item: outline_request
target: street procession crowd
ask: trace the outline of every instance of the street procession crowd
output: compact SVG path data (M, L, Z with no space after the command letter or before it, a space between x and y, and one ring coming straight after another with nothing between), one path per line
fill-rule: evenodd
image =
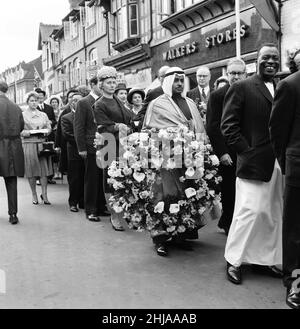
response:
M5 180L8 198L9 222L17 225L17 177L27 177L32 195L32 205L37 206L41 203L51 207L47 192L47 186L66 173L69 189L68 203L70 212L78 212L79 208L84 209L87 220L98 223L102 216L110 216L111 227L117 231L125 231L122 221L125 217L131 228L144 221L144 225L149 231L158 256L168 256L168 246L173 244L185 250L192 250L191 239L198 239L198 230L219 213L218 227L228 236L225 248L226 272L228 280L235 284L242 284L242 269L244 264L251 264L254 272L282 279L287 290L286 301L291 308L300 309L300 294L295 273L300 267L300 168L300 49L294 53L289 62L291 75L277 83L275 76L279 69L279 52L276 44L266 43L258 50L257 73L247 77L245 62L239 58L231 59L227 64L227 75L215 80L214 90L210 89L210 69L206 66L199 67L196 74L198 86L188 92L185 73L180 67L162 66L158 72L159 86L146 92L138 88L128 89L125 83L118 83L116 68L107 66L102 67L96 76L90 79L90 88L82 86L67 93L67 105L63 106L59 97L51 97L47 105L45 92L39 88L27 94L26 100L28 107L23 111L6 97L8 87L5 81L0 81L0 174ZM141 155L136 156L135 149L127 145L126 153L120 153L123 147L122 136L134 145L142 146L142 139L156 133L160 139L168 139L181 158L183 149L176 148L176 142L185 142L191 137L190 145L200 152L193 152L192 162L198 164L191 168L185 162L177 168L168 153L167 166L163 167L159 156L152 159L155 169L143 169ZM133 155L134 161L122 168L119 164ZM198 207L206 191L211 195ZM41 185L41 195L37 194L37 185ZM156 151L159 155L164 151L158 147ZM111 149L114 154L110 161Z

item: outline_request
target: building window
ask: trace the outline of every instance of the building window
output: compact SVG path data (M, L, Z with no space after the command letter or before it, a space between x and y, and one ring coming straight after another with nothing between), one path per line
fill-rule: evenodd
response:
M137 36L138 34L138 7L137 3L133 3L135 4L129 4L128 8L129 14L129 35L130 37Z
M171 0L170 3L170 13L173 14L192 5L197 2L199 2L199 0Z
M114 39L116 43L123 41L131 37L135 37L139 35L139 8L137 0L112 0L113 27L115 34Z
M79 21L78 20L74 21L70 18L70 33L71 39L73 39L77 37L78 37L79 23L78 25Z
M95 24L96 20L95 19L95 6L93 5L90 7L89 7L87 2L85 3L86 19L86 26L88 27L94 24Z
M93 65L97 65L98 63L98 58L97 49L95 48L91 50L89 56L89 61L91 66Z
M80 62L79 58L75 58L73 62L73 66L74 78L73 85L79 85L80 83Z

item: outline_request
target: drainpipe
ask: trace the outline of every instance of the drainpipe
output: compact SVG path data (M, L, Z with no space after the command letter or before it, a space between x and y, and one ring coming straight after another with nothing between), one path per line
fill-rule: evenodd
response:
M281 72L282 68L282 25L281 27L282 19L282 10L283 4L281 0L276 0L278 3L278 20L279 30L277 34L278 40L278 44L280 59L280 67L279 69Z
M148 42L149 48L153 39L153 15L152 13L153 9L153 5L152 0L149 0L150 4L150 34L151 32L150 36L150 40L149 38Z

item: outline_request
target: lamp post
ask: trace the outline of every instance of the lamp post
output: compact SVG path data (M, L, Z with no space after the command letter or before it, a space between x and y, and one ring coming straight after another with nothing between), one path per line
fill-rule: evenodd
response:
M237 58L241 58L241 37L240 30L241 32L240 25L240 0L235 0L235 7L236 25L236 56Z

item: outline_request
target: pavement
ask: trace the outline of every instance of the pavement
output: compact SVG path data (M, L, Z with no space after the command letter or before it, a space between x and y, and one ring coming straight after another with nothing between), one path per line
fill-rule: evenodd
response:
M127 229L123 232L117 232L113 230L107 217L103 217L100 223L89 222L82 211L78 213L70 213L67 204L68 191L66 181L48 187L48 197L52 205L32 205L29 183L24 179L18 179L19 197L19 214L20 224L14 226L8 223L6 194L3 180L0 177L0 243L0 278L5 271L6 287L0 281L0 308L30 308L123 309L180 309L214 309L218 308L235 309L247 308L254 309L275 309L288 308L285 303L285 291L281 280L252 273L249 267L244 268L243 285L237 286L227 281L225 273L224 248L226 241L226 236L218 230L216 221L210 223L199 231L199 240L193 242L194 251L185 251L171 248L168 258L157 256L147 232L138 232Z

